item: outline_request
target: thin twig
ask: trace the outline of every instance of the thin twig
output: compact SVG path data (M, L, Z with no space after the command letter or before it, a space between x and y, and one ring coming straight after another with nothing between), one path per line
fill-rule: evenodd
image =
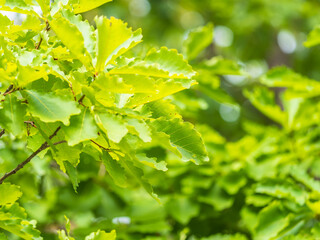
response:
M3 129L0 133L0 137L2 137L5 133L5 129Z
M41 37L39 42L35 48L37 51L39 49L43 40L43 38Z
M13 89L13 85L10 85L6 90L3 95L5 95Z
M16 88L18 89L14 89L8 92L6 92L2 95L4 96L8 95L16 91L20 90L20 88Z
M49 148L50 147L47 142L45 142L34 152L24 161L17 166L16 168L9 172L4 174L4 176L0 178L0 184L2 184L5 179L19 171L21 169L28 163L38 154L47 148ZM49 138L50 139L52 139L57 134L61 127L58 127L54 132ZM53 143L53 145L57 145L59 144L66 143L66 141L58 141L60 142Z
M24 121L24 123L32 126L32 127L37 128L37 127L33 121Z
M56 137L56 135L61 128L60 125L54 132L50 137L49 135L49 139L52 139L55 135Z
M37 51L40 47L43 41L43 38L41 37L38 44L37 44L35 48ZM50 29L49 23L50 22L46 21L46 26L45 31L49 31Z
M111 149L107 148L104 147L92 140L90 140L90 141L102 149L107 151L111 151L109 150Z
M83 104L83 100L85 97L85 95L81 96L81 97L78 101L79 104L85 107L87 107Z
M77 101L73 88L72 83L69 83L69 86L73 95L75 101Z
M111 152L115 151L122 152L120 150L111 148L106 148L104 147L92 140L90 140L90 141L102 149L106 151Z
M9 95L10 94L16 91L20 90L20 88L16 88L15 90L13 85L10 85L3 94L3 96Z
M3 96L5 96L14 92L20 89L13 89L13 85L12 84L10 85L9 86L3 94ZM3 99L2 101L4 101Z

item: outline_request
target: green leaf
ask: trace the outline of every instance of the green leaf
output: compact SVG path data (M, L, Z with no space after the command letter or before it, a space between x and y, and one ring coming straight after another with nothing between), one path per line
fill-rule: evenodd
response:
M188 60L192 60L196 58L199 54L200 53L213 42L213 24L210 23L205 26L199 27L190 31L186 39L183 43L183 51Z
M34 239L35 240L41 240L43 239L40 235L39 231L35 229L36 225L35 221L28 221L26 218L26 214L25 210L16 203L13 203L15 204L2 206L0 209L0 228L1 228L13 234L14 235L26 240Z
M55 146L54 146L49 136L42 130L41 126L37 121L36 119L33 119L33 121L37 127L38 130L41 135L49 145L52 150L53 152L54 150L53 155L57 150Z
M47 73L45 68L43 67L34 67L18 65L19 72L18 73L17 82L19 87L23 87L30 83L31 83L39 79L43 78L47 80L48 80L48 73Z
M117 185L121 187L127 187L128 183L128 179L127 179L125 170L123 168L119 163L118 161L112 158L108 152L104 151L103 150L102 160L105 166L107 171L115 183Z
M94 82L92 86L94 87L98 87L101 91L105 92L122 93L130 94L131 93L156 93L155 84L155 80L147 76L140 75L136 74L125 74L113 75L112 70L109 74L105 73L100 73Z
M106 233L105 231L98 230L97 232L92 233L84 239L87 240L116 240L116 232L117 231L113 230L109 233Z
M18 200L22 195L22 191L21 193L20 188L21 187L7 183L2 183L0 186L0 205L11 204Z
M150 122L151 126L155 128L155 130L159 132L163 132L169 136L172 146L176 147L181 154L183 161L192 161L198 164L205 162L209 160L203 141L199 133L195 130L193 125L187 122L183 122L182 120L178 118L170 119L170 120L163 118L158 119Z
M262 240L268 240L273 238L277 236L278 233L289 225L290 217L283 207L279 202L273 202L266 207L259 213L257 221L257 224L255 228L255 239Z
M241 172L230 171L229 173L219 178L218 183L223 189L225 189L228 194L232 195L237 193L247 182L247 180L243 173Z
M11 25L7 33L8 33L7 37L13 37L14 39L23 33L21 32L27 30L36 32L40 32L45 26L37 16L31 15L27 15L25 20L23 21L21 25ZM24 53L27 51L23 51ZM31 52L34 53L34 51ZM31 53L30 51L29 53Z
M77 192L77 188L79 185L79 181L80 183L78 176L77 170L76 169L70 162L67 161L63 162L63 163L66 170L66 172L68 175L71 181L75 192ZM68 232L68 234L70 230L70 226Z
M302 97L307 98L318 96L320 95L320 90L319 92L320 84L318 81L310 79L299 74L285 67L278 67L269 71L268 73L261 77L260 81L264 84L269 87L285 87L289 89L286 92L286 96L290 98L295 98Z
M125 52L139 43L142 39L141 30L138 30L132 33L132 29L127 27L127 24L120 20L113 17L109 19L104 17L100 17L95 19L97 27L97 60L95 68L96 68L96 72L101 72L110 61L111 64L113 60Z
M136 179L136 180L150 195L152 197L157 201L160 203L160 199L158 198L157 194L155 194L152 187L148 181L144 178L144 173L142 169L138 167L136 167L132 161L132 159L126 159L122 157L119 157L119 160L121 165L126 171L128 173Z
M294 184L290 184L289 182L281 181L281 183L280 183L276 181L270 181L268 182L262 183L258 183L255 189L255 192L258 193L276 197L279 198L285 198L295 202L301 205L304 205L306 200L308 196L307 193L300 188Z
M311 32L310 32L308 36L307 41L304 42L304 46L307 47L312 47L317 45L320 44L320 26L315 27Z
M0 109L1 126L2 125L9 132L10 132L16 136L21 136L22 133L23 135L24 127L24 120L26 113L26 105L21 103L16 97L11 94L8 94L5 98L4 102L3 103L3 109Z
M144 61L149 65L155 64L157 65L159 69L169 72L170 76L170 78L191 78L196 75L196 72L192 70L192 68L183 57L181 54L178 54L177 50L173 49L169 50L169 49L165 47L161 47L159 51L154 48L149 51Z
M243 72L240 65L238 64L234 61L226 59L220 56L218 56L202 62L196 67L198 67L202 69L209 70L211 74L222 75L239 75L243 74Z
M12 21L6 16L4 16L4 15L0 13L0 31L3 35L4 34L10 29L9 26L12 25Z
M184 225L188 223L192 218L197 216L199 213L199 205L198 205L194 203L188 198L184 196L177 196L172 199L168 202L166 204L167 211L169 212L171 216L179 222Z
M222 104L234 106L238 106L238 103L225 91L221 88L219 88L215 89L210 86L203 84L201 84L197 86L198 89L209 97L218 102Z
M184 75L187 73L182 73L178 74L174 71L178 71L173 68L171 69L165 68L165 66L160 66L158 63L154 62L140 61L138 61L133 64L131 64L127 66L122 66L118 68L114 68L108 72L111 75L119 75L122 77L126 77L127 75L132 76L139 75L149 77L161 78L178 79L188 79L190 75ZM177 52L173 52L174 55L178 56ZM169 71L172 70L171 72Z
M82 21L82 16L80 15L74 15L72 12L65 10L63 12L62 10L62 15L73 24L76 26L81 33L84 39L84 46L86 50L90 53L92 58L95 56L96 39L95 30L89 23L87 20Z
M55 158L56 161L60 167L60 169L64 172L66 172L66 170L64 162L66 162L66 161L70 163L75 167L77 166L80 160L80 155L82 151L82 147L81 145L77 145L72 147L69 146L65 143L64 143L56 146L57 150L58 150L56 155Z
M182 118L182 116L181 115L177 113L177 106L173 105L170 100L159 100L149 103L145 104L142 108L147 110L145 111L150 111L152 115L152 118L158 118L162 117L171 118Z
M66 232L63 230L58 230L57 233L58 231L59 240L75 240L73 237L67 236Z
M77 58L90 70L93 70L91 56L85 48L84 42L84 38L80 31L79 30L76 25L73 24L65 18L61 16L57 17L50 21L50 25L57 36L62 42L70 51Z
M201 240L247 240L247 237L244 235L238 233L233 235L229 234L216 234L209 237L201 238Z
M44 16L48 16L50 13L50 0L36 0L39 5L41 8L42 12Z
M260 87L260 88L256 87L252 91L246 90L244 91L244 95L248 98L255 107L268 117L276 122L280 123L282 126L286 126L287 122L287 115L285 112L281 110L280 106L276 104L275 99L274 92L268 89Z
M55 95L54 93L42 93L34 91L28 90L24 90L27 96L28 102L28 110L33 116L38 117L41 121L46 122L51 122L60 121L64 123L65 125L69 125L69 119L71 115L76 115L81 112L77 105L75 101L65 99Z
M79 0L79 3L74 7L74 11L76 14L89 11L100 6L104 4L113 1L111 0Z
M103 113L97 113L95 114L95 118L96 122L101 129L105 132L110 140L116 143L119 143L122 139L128 132L128 130L125 123L120 116L113 115L107 112Z
M70 234L71 226L70 219L68 217L64 216L64 217L66 221L65 227L67 231L68 234Z
M221 211L225 209L229 208L233 205L234 201L234 198L226 193L221 187L216 184L216 185L213 186L209 192L205 194L198 197L199 201L208 204L212 205L217 211Z
M141 121L140 121L137 119L128 119L128 125L133 127L136 131L138 136L145 142L151 142L152 138L151 137L151 132L148 126L145 122Z
M131 108L137 107L137 106L161 99L165 97L181 91L185 89L190 88L196 82L188 79L172 79L166 80L162 79L158 79L155 84L156 86L156 93L137 93L132 96L128 99L128 101L125 106Z
M70 119L70 125L68 126L63 126L63 129L65 133L66 139L67 140L69 145L72 146L84 141L97 138L98 136L98 128L95 123L93 117L90 112L89 108L84 108L81 113L80 115L72 116Z
M139 153L141 154L136 154L137 159L142 163L146 165L155 169L163 171L167 171L168 170L166 162L164 161L157 162L157 159L155 158L150 158L145 155L147 154L145 154Z
M5 11L10 11L25 14L29 14L39 16L33 9L33 5L30 1L26 0L4 0L0 1L0 10Z
M292 166L290 170L290 174L293 178L302 183L311 190L319 194L320 194L320 183L307 174L307 172L306 172L298 166Z

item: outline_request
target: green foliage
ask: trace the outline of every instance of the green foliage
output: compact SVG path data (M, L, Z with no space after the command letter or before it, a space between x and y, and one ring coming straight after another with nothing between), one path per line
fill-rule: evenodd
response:
M308 50L302 46L313 47L320 43L318 26L304 40L301 32L306 33L318 22L319 4L312 1L289 0L269 1L179 0L163 1L126 1L119 0L88 13L78 15L110 1L63 0L59 1L0 1L1 10L17 12L28 15L19 26L0 13L0 130L5 129L5 133L0 131L0 177L5 176L4 182L0 184L0 239L130 239L186 239L213 240L316 239L320 237L319 135L319 86L317 64L317 47ZM294 34L297 46L295 53L284 55L272 38L285 30ZM147 43L142 45L141 29L133 30L123 21L114 17L92 16L103 10L109 16L120 15L144 26L147 31ZM216 38L224 25L233 33L233 44L228 47L220 46ZM143 19L137 3L151 4L151 13ZM155 39L180 48L182 55L173 49L155 47ZM5 174L16 168L19 163L25 164L7 179ZM279 65L278 60L294 68L278 66L268 71L267 66ZM200 19L204 19L200 25L191 25ZM34 7L40 7L43 14L36 12ZM123 14L131 9L131 16ZM183 35L181 27L187 30ZM157 10L162 12L160 19Z
M196 58L206 47L212 43L213 37L213 26L212 24L208 24L207 26L198 28L190 31L189 35L188 35L186 40L184 43L184 48L185 56L186 54L188 60L192 60Z
M17 148L16 162L21 164L11 172L3 176L1 183L31 161L35 161L32 170L44 177L49 169L50 159L54 159L62 171L68 175L76 192L83 177L81 167L83 161L95 167L100 166L103 175L110 176L112 180L111 185L134 188L140 185L153 197L160 201L154 192L145 174L149 168L167 172L166 162L147 155L149 149L164 141L163 148L171 151L184 161L203 162L207 157L205 147L200 135L191 124L179 119L170 120L170 116L156 117L151 108L143 107L148 103L153 102L190 87L196 82L192 78L195 74L191 67L176 50L170 50L164 47L158 50L153 48L147 54L130 52L131 48L142 41L141 29L134 31L122 21L113 17L109 19L102 16L96 18L96 29L78 14L99 6L109 1L70 1L49 2L1 1L1 9L30 15L23 22L21 26L16 25L5 16L1 15L1 56L0 67L2 75L1 80L0 126L6 131L3 139L8 147L8 154L16 154L10 145L18 144ZM39 232L34 230L35 221L27 222L25 210L15 202L24 192L25 206L32 206L28 211L35 216L31 209L38 207L27 200L32 187L21 192L17 186L4 183L0 185L1 226L11 238L16 235L24 239L42 239ZM116 239L115 231L108 233L100 230L89 235L84 239ZM67 232L59 230L59 239L73 239L69 219L67 219ZM57 172L47 176L54 182L59 182L64 174ZM2 170L8 173L14 164L5 158ZM44 185L45 192L56 191L54 184ZM43 15L36 13L32 8L41 7ZM170 123L178 130L179 134L173 134ZM43 202L38 208L52 208ZM35 179L35 184L39 184L41 179ZM101 174L100 170L95 170L95 174ZM55 200L51 200L53 208ZM26 142L27 151L23 146Z

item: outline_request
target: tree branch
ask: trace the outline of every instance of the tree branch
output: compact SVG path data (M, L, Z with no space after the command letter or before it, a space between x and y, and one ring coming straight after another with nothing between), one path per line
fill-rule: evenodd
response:
M4 176L0 178L0 185L2 184L5 179L14 174L21 169L28 163L38 154L47 148L49 148L50 147L47 142L45 142L34 152L24 161L17 166L16 168L9 172L4 174ZM60 125L49 138L50 139L52 139L58 132L61 128ZM59 144L66 143L66 141L58 141L60 142L53 143L53 145L57 145Z
M5 133L5 129L3 129L0 133L0 137L2 137Z

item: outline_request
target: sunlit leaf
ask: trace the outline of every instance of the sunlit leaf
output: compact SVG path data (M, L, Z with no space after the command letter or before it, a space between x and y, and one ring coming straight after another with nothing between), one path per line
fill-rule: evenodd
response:
M53 94L54 93L42 93L34 91L29 90L25 90L28 100L29 104L28 105L28 110L33 116L38 117L41 121L48 122L62 121L65 125L69 125L69 119L71 115L76 115L80 113L80 110L75 102L69 101Z

